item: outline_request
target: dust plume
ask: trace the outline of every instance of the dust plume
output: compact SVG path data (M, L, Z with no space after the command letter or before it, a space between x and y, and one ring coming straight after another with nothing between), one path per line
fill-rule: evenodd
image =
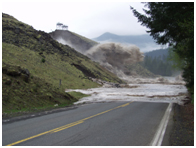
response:
M110 71L117 75L117 76L122 77L124 76L127 70L125 67L128 63L130 65L134 63L142 61L144 57L143 54L144 53L141 53L138 47L134 45L128 46L117 43L101 43L103 44L99 44L91 48L86 52L84 54L91 58L93 60L99 63Z
M74 48L78 51L72 44L70 40L65 40L61 37L60 37L55 40L64 45L67 45L71 47L72 48Z
M54 38L60 43L65 44L63 45L68 45L73 48L77 51L87 56L93 60L94 61L98 62L104 67L119 77L123 79L127 77L127 74L135 75L133 70L130 72L126 67L126 65L130 65L134 63L142 61L144 57L140 50L137 46L133 45L126 45L118 43L111 43L105 42L107 43L101 43L90 48L90 46L87 46L85 42L80 42L78 38L71 38L72 36L68 33L70 32L64 32L63 37L58 34L62 33L63 32L55 32L55 34L53 34L53 38Z

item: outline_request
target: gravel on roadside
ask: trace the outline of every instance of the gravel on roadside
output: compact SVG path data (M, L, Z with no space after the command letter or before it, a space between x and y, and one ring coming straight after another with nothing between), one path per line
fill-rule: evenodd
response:
M194 104L193 104L190 103L183 106L176 104L174 104L173 111L174 109L174 113L173 120L174 122L173 127L170 134L169 142L171 146L194 146Z

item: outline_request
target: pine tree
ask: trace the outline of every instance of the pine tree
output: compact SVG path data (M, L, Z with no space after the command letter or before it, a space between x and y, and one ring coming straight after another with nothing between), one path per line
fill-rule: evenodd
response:
M141 22L141 25L145 26L150 29L147 32L155 39L158 44L162 44L163 45L168 44L173 47L173 52L174 52L179 55L180 59L182 59L185 64L184 64L182 68L183 70L183 77L186 82L186 85L189 90L189 92L193 93L194 89L194 2L149 2L145 4L145 7L148 7L148 10L144 9L145 15L140 13L132 7L131 8L132 11L134 15L138 18L138 22Z

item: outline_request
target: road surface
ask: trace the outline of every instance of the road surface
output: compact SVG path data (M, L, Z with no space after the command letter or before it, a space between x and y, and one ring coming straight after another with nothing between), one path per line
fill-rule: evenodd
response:
M168 103L161 103L139 102L109 102L107 103L97 103L87 104L81 105L74 109L60 112L37 117L5 124L2 125L2 145L33 146L61 146L59 145L66 146L141 146L150 145L154 137L168 107Z

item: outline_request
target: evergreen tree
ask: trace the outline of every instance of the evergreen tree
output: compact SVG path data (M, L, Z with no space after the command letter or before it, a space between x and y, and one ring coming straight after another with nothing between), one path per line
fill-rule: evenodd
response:
M139 22L141 22L141 25L145 26L150 29L147 32L155 39L158 44L168 44L173 47L173 52L174 52L183 60L184 64L182 68L183 70L183 77L186 82L186 85L189 90L189 92L193 93L194 89L194 2L149 2L145 4L145 7L148 7L148 10L144 9L145 15L140 13L132 7L131 8L133 14L137 17Z
M166 61L163 61L160 57L162 56L159 56L159 58L153 57L155 58L149 57L151 56L147 56L143 59L145 60L140 64L144 67L153 73L157 75L167 76L171 76L172 74L172 67L170 63Z

